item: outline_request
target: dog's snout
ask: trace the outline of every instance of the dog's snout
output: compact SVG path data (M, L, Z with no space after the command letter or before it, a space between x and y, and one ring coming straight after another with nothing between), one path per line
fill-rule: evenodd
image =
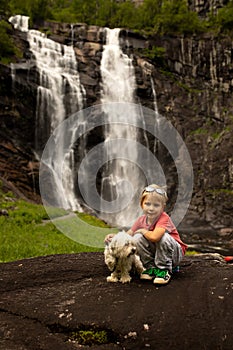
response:
M130 252L129 256L135 254L136 252L136 247L132 247Z
M136 252L136 247L132 247L131 250L130 250L128 255L126 256L129 257L135 254Z

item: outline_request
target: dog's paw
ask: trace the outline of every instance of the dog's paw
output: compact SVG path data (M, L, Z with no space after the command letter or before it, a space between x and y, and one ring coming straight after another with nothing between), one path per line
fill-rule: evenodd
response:
M116 277L114 277L110 275L110 276L107 277L107 282L118 282L118 278Z
M129 276L122 276L120 280L121 283L130 283L131 279L131 277Z
M135 259L134 264L136 270L139 275L146 269L144 268L140 259L138 255L135 255Z
M140 275L145 269L142 265L140 267L139 265L136 269L138 274Z

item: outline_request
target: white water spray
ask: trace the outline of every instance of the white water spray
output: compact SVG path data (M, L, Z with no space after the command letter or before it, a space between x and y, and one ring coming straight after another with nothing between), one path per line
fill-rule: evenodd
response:
M100 201L101 205L96 209L102 218L110 223L123 226L129 226L141 212L138 201L139 193L146 183L146 179L151 179L155 173L154 169L148 172L153 175L144 176L152 166L151 157L146 155L147 146L140 151L139 128L145 130L143 112L135 104L135 95L136 85L134 68L131 59L120 49L119 35L120 29L106 29L106 43L102 55L101 66L102 88L101 93L102 111L106 118L104 134L105 138L103 149L98 154L99 159L103 156L104 162L97 177L101 175L101 197L105 201ZM37 100L36 125L36 151L40 153L51 134L65 119L77 111L82 109L85 92L80 83L74 50L72 46L61 45L49 39L41 32L34 30L28 30L26 24L27 20L17 16L10 21L20 30L19 22L23 24L23 30L27 32L28 39L33 57L30 64L27 63L29 69L34 62L39 76ZM86 119L81 117L77 125L74 123L64 129L59 128L51 143L52 147L42 159L52 175L53 190L54 196L57 200L56 205L67 209L82 210L76 196L75 171L75 152L73 147L75 143L78 128L86 128ZM85 191L87 198L86 204L88 205L93 196L93 192L88 181ZM78 179L81 183L80 177L86 180L89 175L84 171ZM17 76L17 69L12 68L12 72Z
M102 108L106 115L107 120L105 128L105 150L109 161L106 165L103 172L101 194L104 198L111 202L116 201L121 202L124 209L116 213L110 213L103 215L103 218L108 221L119 225L128 226L133 222L138 215L140 210L138 203L138 192L144 185L144 179L137 164L137 149L136 145L138 134L137 128L131 126L126 123L129 120L137 122L138 116L134 106L136 85L134 68L131 59L123 53L120 47L119 38L120 29L111 29L106 28L106 44L103 51L101 65L102 84L101 99L103 106ZM128 102L123 107L116 102ZM111 123L111 119L119 120L119 123ZM122 147L125 151L122 160ZM116 103L114 108L111 107L113 102Z
M158 109L157 102L157 98L154 81L152 77L152 75L150 81L151 81L151 85L154 102L155 120L155 128L158 130L155 130L155 134L159 133L159 132L161 125L160 115ZM155 140L154 145L154 151L153 149L154 154L155 154L159 155L160 151L160 142L157 140Z
M85 96L85 92L80 83L76 59L73 47L59 44L47 38L44 33L34 30L28 30L28 17L17 15L9 19L16 29L27 32L27 37L39 77L37 93L36 121L35 136L35 149L39 157L48 139L57 126L74 113L83 108L83 100ZM48 159L47 165L53 174L54 185L56 186L59 199L57 205L67 209L79 210L81 209L75 196L73 174L74 158L72 144L74 140L75 130L70 130L68 135L63 135L63 138L59 137L59 142L56 147L56 155L51 155L54 160ZM57 179L58 167L62 167L63 174L62 179ZM67 152L64 158L64 148ZM14 67L12 67L15 75Z

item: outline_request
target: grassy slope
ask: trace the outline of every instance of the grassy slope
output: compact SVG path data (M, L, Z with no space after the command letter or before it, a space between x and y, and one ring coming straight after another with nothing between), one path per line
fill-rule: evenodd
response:
M67 254L84 252L103 251L104 246L103 241L106 234L112 232L117 232L117 228L110 228L103 222L95 217L82 213L70 213L62 209L54 208L46 208L42 205L33 204L20 200L16 200L11 193L3 194L0 187L0 212L6 210L8 215L0 215L0 262L7 262L32 257L49 255L54 254ZM195 251L189 251L188 254L195 254Z
M4 215L0 216L0 262L6 262L26 258L53 254L74 253L93 251L101 251L103 248L103 239L106 234L115 230L107 227L101 220L86 214L79 213L67 216L67 212L63 210L55 208L50 208L46 211L42 205L31 204L21 200L15 200L10 193L4 195L0 192L0 210L7 210L8 215ZM54 219L53 224L50 220L51 216ZM55 220L56 216L60 219Z

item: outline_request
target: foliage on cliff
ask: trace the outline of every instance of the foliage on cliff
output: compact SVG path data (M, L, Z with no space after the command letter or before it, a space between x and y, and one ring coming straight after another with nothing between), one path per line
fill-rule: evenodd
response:
M7 22L3 21L1 21L0 24L0 61L4 63L8 63L8 58L12 57L16 52L16 49L14 45L13 41L11 37L8 33L11 27Z
M174 33L183 34L192 34L210 30L210 27L216 30L228 30L232 28L232 22L233 0L228 1L226 5L215 15L210 13L208 18L204 19L200 19L197 13L190 10L187 0L146 0L139 6L135 7L134 3L130 0L125 1L99 0L12 0L0 0L0 14L7 16L14 14L29 15L32 22L40 20L52 20L71 23L78 22L84 22L88 24L93 25L112 27L127 27L132 29L145 30L151 33L165 33L170 34Z
M17 53L9 33L9 28L6 21L11 15L20 14L29 16L31 23L46 20L52 20L62 22L73 23L78 22L93 25L104 26L112 28L117 27L124 27L145 32L149 34L182 34L189 35L211 31L217 34L221 32L232 33L233 15L233 0L228 1L226 5L218 11L217 15L210 14L206 19L200 19L197 13L190 10L186 0L146 0L139 6L135 7L134 3L130 0L121 2L109 0L8 0L0 0L0 14L1 18L0 27L0 61L6 63Z
M218 15L216 19L216 25L224 32L232 32L233 24L233 1L229 1L229 3L224 7L219 10Z

